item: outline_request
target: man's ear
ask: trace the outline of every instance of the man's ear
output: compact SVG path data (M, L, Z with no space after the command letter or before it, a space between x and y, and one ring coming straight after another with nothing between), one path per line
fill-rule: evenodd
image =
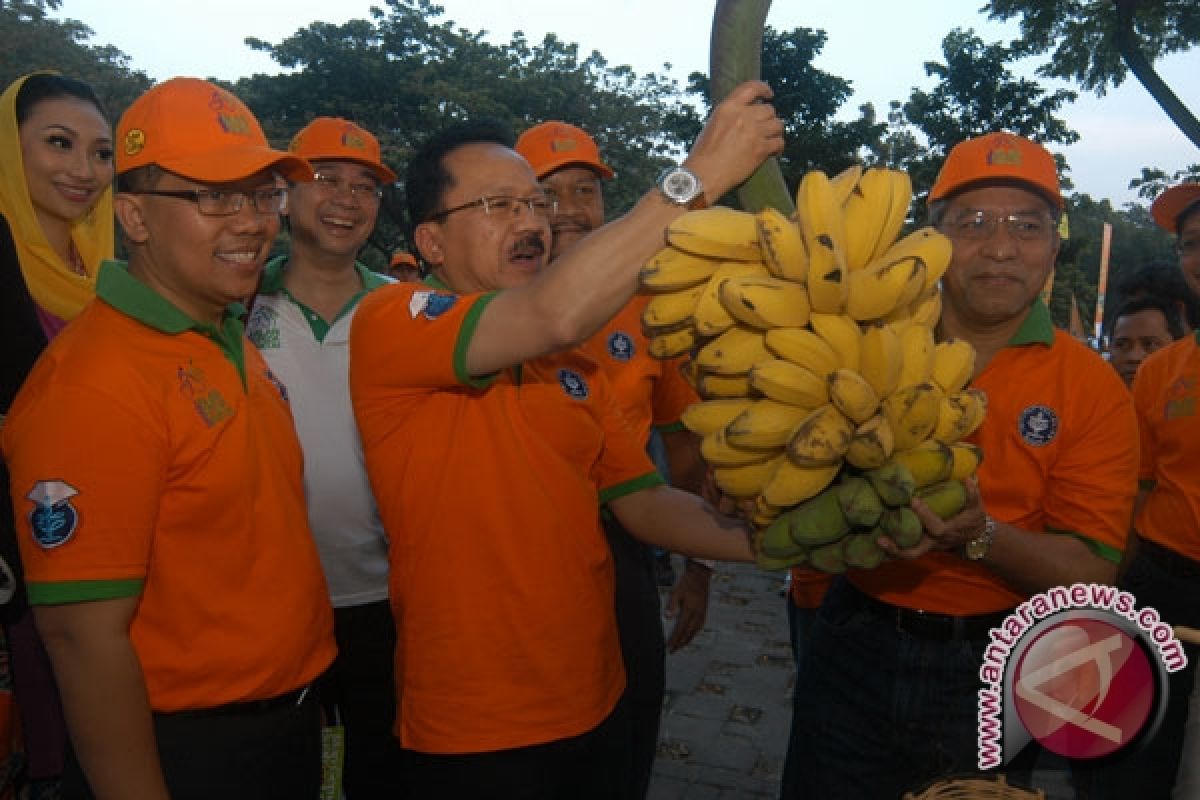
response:
M431 266L439 266L443 263L444 257L442 245L443 239L442 227L435 223L422 223L414 229L414 243L422 259Z
M142 244L149 239L149 230L146 224L142 202L138 196L126 193L116 193L113 198L113 206L115 215L123 230L128 241L135 244Z

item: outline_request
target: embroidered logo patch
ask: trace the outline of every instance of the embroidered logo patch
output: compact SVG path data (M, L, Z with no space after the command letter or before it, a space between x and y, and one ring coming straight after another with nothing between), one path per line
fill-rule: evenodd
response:
M246 335L259 350L274 349L279 349L281 345L280 331L278 325L278 316L274 309L264 306L256 306L247 320L246 327Z
M616 331L607 339L607 349L611 357L615 360L625 362L631 360L635 352L635 346L634 341L630 335L622 331Z
M29 521L34 539L43 548L50 549L60 546L70 539L78 526L79 518L78 512L71 504L71 498L79 494L78 490L62 480L49 480L37 482L25 497L36 505L29 515Z
M558 372L558 378L561 386L566 394L571 398L582 401L587 399L589 395L589 390L585 381L581 375L573 370L567 369L560 369Z
M189 361L188 365L177 367L180 393L191 402L197 413L209 428L233 416L233 409L217 389L210 387L202 370Z
M1018 421L1018 429L1023 440L1028 444L1035 447L1042 447L1052 442L1058 433L1059 421L1057 414L1053 409L1043 405L1037 405L1028 407L1022 411Z
M1195 376L1184 376L1177 380L1168 387L1164 412L1164 419L1169 420L1194 416L1196 412L1196 388L1197 382Z
M281 397L285 402L289 402L289 397L286 385L279 379L274 374L268 367L264 371L264 377L276 387Z
M450 309L457 301L457 295L428 291L419 291L414 293L410 299L409 306L410 315L413 319L422 314L428 319L435 319Z

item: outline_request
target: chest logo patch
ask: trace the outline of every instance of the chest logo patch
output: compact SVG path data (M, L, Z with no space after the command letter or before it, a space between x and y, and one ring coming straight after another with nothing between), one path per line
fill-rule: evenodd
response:
M208 385L206 377L200 368L190 362L186 365L177 368L180 393L192 404L197 413L207 426L211 427L233 416L233 410L221 393Z
M256 306L249 316L246 326L246 335L259 350L280 349L281 343L278 316L274 310L265 306Z
M1041 405L1034 405L1023 410L1018 421L1018 430L1023 440L1029 445L1035 447L1042 447L1053 441L1057 435L1059 428L1059 419L1055 411L1047 406Z
M573 399L583 401L589 397L589 389L586 382L582 376L573 370L567 369L560 369L558 372L558 379L561 386L566 394Z
M1191 417L1195 415L1197 402L1196 391L1197 382L1195 376L1186 376L1180 378L1168 387L1166 401L1164 409L1164 419L1168 420Z
M427 319L433 320L445 313L457 302L457 295L430 291L418 291L411 296L409 304L410 315L414 319L423 314Z
M62 480L49 480L37 482L26 496L36 507L28 514L34 540L44 549L56 548L69 540L77 528L79 520L78 511L71 505L71 498L79 494L78 490Z
M635 346L633 338L624 331L616 331L609 336L607 343L607 349L609 354L614 360L622 362L627 362L631 360L635 353Z

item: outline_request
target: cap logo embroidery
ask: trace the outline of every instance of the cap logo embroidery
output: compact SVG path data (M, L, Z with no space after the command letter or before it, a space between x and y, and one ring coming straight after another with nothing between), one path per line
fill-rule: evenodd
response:
M134 128L128 131L124 139L124 148L126 154L132 156L141 152L145 146L145 134L143 130L138 128Z
M569 152L577 149L577 142L571 139L552 139L550 148L552 152Z
M353 149L362 150L366 150L366 144L362 137L350 130L342 133L341 141L342 145Z
M1020 151L1015 148L996 148L988 152L987 163L990 165L1006 165L1019 166L1022 162L1022 157Z
M217 119L219 124L226 133L237 135L248 135L251 130L251 126L244 114L238 113L219 113Z
M29 520L35 541L45 549L55 548L69 540L77 528L79 520L78 511L70 504L70 499L80 492L69 484L60 480L48 480L37 482L25 497L36 505L29 515Z

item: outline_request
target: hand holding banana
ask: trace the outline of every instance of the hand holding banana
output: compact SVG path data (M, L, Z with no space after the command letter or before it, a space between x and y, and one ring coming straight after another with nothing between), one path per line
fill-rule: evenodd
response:
M684 214L667 229L667 245L642 271L643 291L655 293L642 318L652 353L664 357L693 352L686 375L705 400L686 410L682 423L702 438L702 451L719 491L737 500L755 529L759 566L773 570L804 563L827 572L874 567L889 555L913 557L931 549L949 549L968 533L978 533L980 509L977 489L965 483L983 458L978 447L963 441L983 422L987 396L967 386L974 372L975 350L964 341L935 342L933 331L940 316L939 280L950 262L950 241L929 227L898 239L911 199L911 183L902 171L855 167L831 178L816 170L805 175L798 189L795 219L769 208L754 214L720 207Z
M782 152L784 144L784 126L769 102L773 94L769 86L762 81L748 81L739 85L715 108L683 164L701 178L707 198L713 202L745 180L765 160Z

